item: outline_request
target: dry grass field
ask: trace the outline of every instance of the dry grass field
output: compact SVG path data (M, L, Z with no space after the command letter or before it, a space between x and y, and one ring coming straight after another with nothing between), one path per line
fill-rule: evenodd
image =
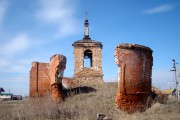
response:
M106 84L99 86L91 86L96 89L98 90L96 92L84 93L73 95L73 92L70 97L67 97L65 101L58 104L55 103L48 97L32 99L33 100L13 101L6 101L0 102L0 120L96 120L96 115L97 113L101 113L106 115L113 120L180 120L180 101L177 100L173 98L169 98L164 104L161 104L157 102L154 103L151 108L149 108L144 112L141 113L139 112L132 114L131 115L124 112L116 109L115 101L115 97L117 92L117 83L106 83Z

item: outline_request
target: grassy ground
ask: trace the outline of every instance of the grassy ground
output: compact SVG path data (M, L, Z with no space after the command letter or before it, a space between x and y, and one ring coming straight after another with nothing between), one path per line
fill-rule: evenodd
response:
M131 115L124 112L116 109L115 101L115 97L117 92L117 83L109 83L99 86L93 86L93 87L98 90L95 92L78 94L76 95L71 95L71 97L67 97L65 101L58 104L54 103L49 97L35 99L31 100L17 101L9 101L1 102L0 105L0 120L36 120L52 120L50 119L57 120L96 120L96 113L101 113L106 115L114 120L160 120L180 120L180 102L175 99L171 98L168 100L166 104L154 103L154 105L153 106L142 113L138 112Z

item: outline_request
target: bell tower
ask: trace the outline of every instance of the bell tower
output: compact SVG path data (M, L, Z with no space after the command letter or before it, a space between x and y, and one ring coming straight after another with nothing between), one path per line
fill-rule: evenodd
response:
M88 18L86 17L84 25L84 38L81 40L75 41L72 45L74 48L74 79L78 81L79 83L83 85L96 84L103 83L103 79L102 62L102 47L103 47L102 43L91 39L89 36L89 25Z

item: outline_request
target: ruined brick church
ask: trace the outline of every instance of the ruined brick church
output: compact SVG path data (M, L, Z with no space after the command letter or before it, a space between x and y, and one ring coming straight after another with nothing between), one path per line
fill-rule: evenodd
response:
M84 38L81 40L75 41L72 45L74 48L74 78L73 76L74 82L75 82L80 85L86 85L86 86L94 84L99 84L103 83L103 79L102 62L102 47L103 47L102 43L91 39L89 35L89 23L87 18L85 19L84 28ZM29 92L30 97L37 96L43 96L47 94L50 90L50 64L48 63L36 62L32 62L32 64L30 72L30 81Z

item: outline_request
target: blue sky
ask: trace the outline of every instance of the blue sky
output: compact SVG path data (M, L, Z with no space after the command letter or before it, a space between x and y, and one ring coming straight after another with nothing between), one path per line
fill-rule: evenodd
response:
M9 88L13 94L29 95L29 73L32 61L49 62L49 58L54 54L64 54L67 58L67 68L65 71L65 76L69 77L73 77L74 65L73 50L72 43L83 38L84 31L83 26L85 17L84 12L88 10L88 15L90 26L90 37L95 40L99 41L103 43L103 66L104 80L105 82L116 81L117 75L117 66L114 62L114 50L117 45L121 43L132 43L144 45L150 47L153 51L153 65L152 84L163 89L174 87L173 78L173 73L168 71L172 68L172 59L176 59L177 62L180 62L179 46L180 44L180 0L0 0L0 87L2 87L8 92Z

